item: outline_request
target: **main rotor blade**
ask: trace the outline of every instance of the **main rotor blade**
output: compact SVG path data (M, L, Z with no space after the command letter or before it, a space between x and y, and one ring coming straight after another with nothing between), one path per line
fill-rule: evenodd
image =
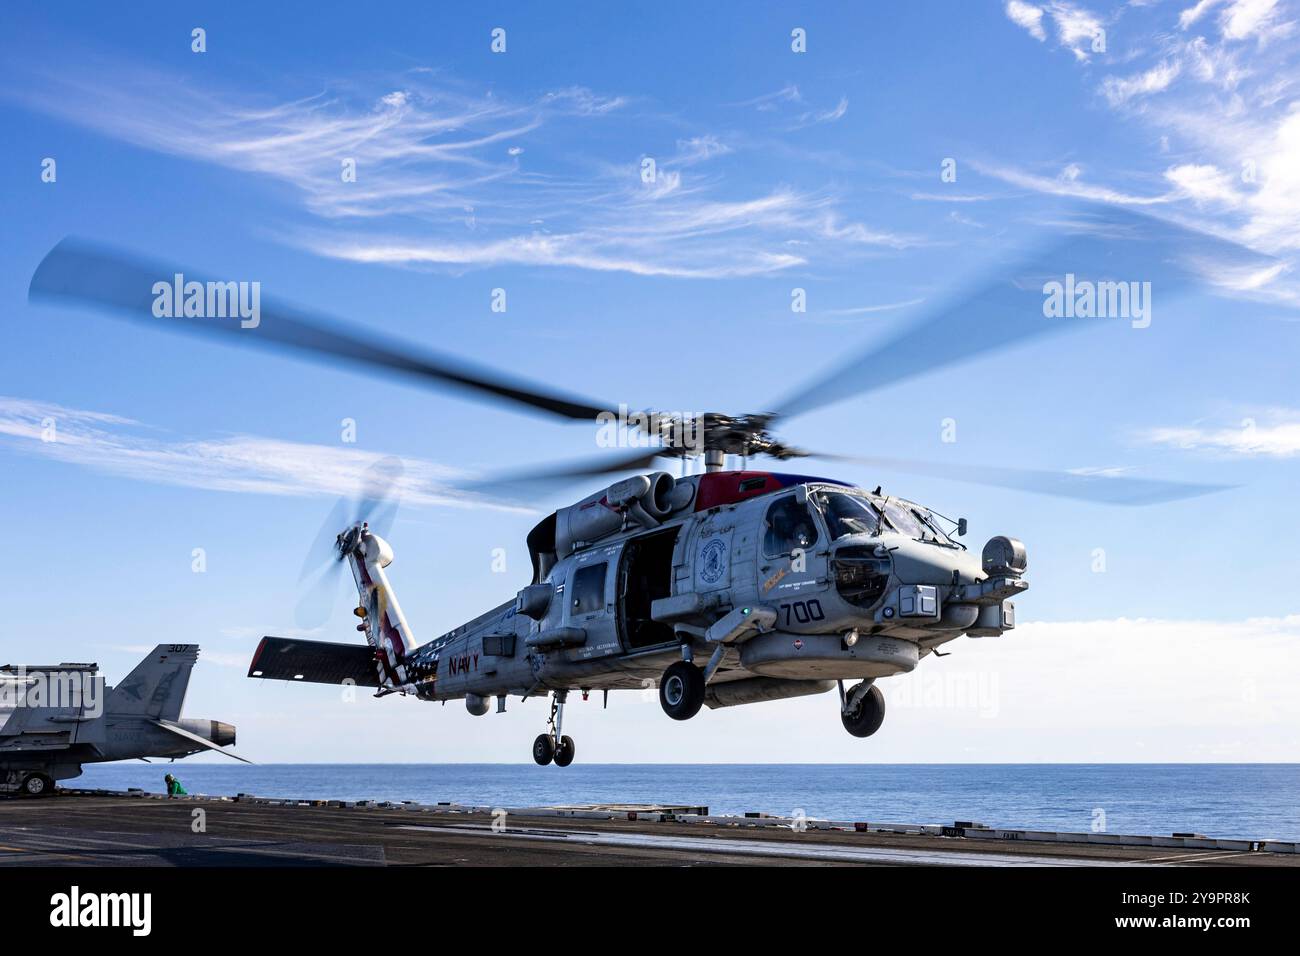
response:
M63 300L99 308L158 327L219 335L229 343L286 348L316 356L326 356L374 371L395 371L429 384L465 390L573 420L591 420L607 409L583 399L571 397L525 381L508 379L500 373L448 356L282 304L260 302L260 319L255 326L243 327L239 316L221 318L182 316L160 318L153 315L156 282L170 287L179 276L210 289L205 278L172 268L149 263L122 252L74 238L64 238L45 256L33 275L29 290L29 298Z
M633 449L624 455L603 457L524 472L517 472L498 477L458 483L455 487L465 491L484 492L496 489L520 488L534 486L539 489L583 478L593 477L650 467L657 457L669 457L668 451L659 447Z
M1234 243L1151 217L1104 207L1086 207L1062 227L1074 231L1042 251L1004 269L991 281L979 283L924 313L915 322L830 371L819 374L775 405L776 414L787 418L979 356L1053 334L1116 323L1130 324L1130 318L1091 318L1046 316L1046 283L1056 282L1067 288L1085 289L1084 283L1124 283L1123 301L1132 309L1131 282L1146 290L1145 309L1150 310L1153 297L1162 311L1180 295L1207 283L1203 277L1207 269L1243 274L1263 268L1272 260Z
M882 457L864 457L808 452L809 457L864 465L874 468L1091 502L1135 506L1155 504L1196 497L1231 489L1237 486L1190 483L1129 477L1101 472L1066 472L942 463Z

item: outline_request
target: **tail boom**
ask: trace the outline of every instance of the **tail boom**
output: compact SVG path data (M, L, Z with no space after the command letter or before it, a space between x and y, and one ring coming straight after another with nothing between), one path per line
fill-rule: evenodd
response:
M368 531L363 524L354 546L346 552L357 588L359 603L355 612L363 621L358 627L374 650L379 665L380 683L384 689L398 689L409 685L405 658L416 645L384 570L393 561L393 553L387 541Z

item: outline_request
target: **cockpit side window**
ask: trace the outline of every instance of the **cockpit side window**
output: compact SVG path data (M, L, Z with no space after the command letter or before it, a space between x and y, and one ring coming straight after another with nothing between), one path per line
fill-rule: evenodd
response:
M793 495L787 495L774 502L768 509L765 521L764 550L765 557L776 557L789 554L797 548L806 550L818 541L818 531L808 508L798 503Z

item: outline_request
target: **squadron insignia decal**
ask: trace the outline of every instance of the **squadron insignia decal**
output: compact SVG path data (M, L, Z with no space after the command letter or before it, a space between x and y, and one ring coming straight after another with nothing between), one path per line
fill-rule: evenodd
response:
M729 567L727 542L720 538L714 538L708 542L701 548L697 565L700 580L709 585L717 584L725 575Z

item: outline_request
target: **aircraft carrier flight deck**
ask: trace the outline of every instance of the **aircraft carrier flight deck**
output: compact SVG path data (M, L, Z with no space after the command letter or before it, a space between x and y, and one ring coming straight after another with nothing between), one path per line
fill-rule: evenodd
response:
M1216 839L1199 834L1140 836L993 829L969 820L930 825L778 818L756 813L740 817L709 816L707 807L637 805L530 808L505 808L258 798L254 796L165 798L145 793L66 790L42 799L0 798L0 866L285 866L486 865L490 866L675 865L1213 866L1300 866L1300 845L1288 841Z

